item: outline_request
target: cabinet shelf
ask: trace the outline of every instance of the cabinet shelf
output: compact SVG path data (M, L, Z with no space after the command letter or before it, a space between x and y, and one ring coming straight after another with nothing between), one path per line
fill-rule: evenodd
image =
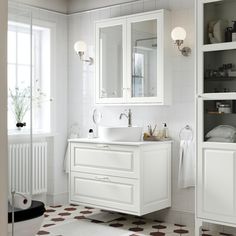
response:
M219 116L226 115L236 115L236 113L227 113L215 111L207 111L207 113L205 114L210 115L221 115Z
M201 95L198 96L198 97L203 99L204 100L236 100L236 92L224 92L222 93L205 93Z
M226 42L224 43L208 44L202 46L202 51L205 52L217 51L230 50L236 49L236 42Z
M215 148L230 149L236 149L236 143L232 143L218 142L209 142L205 141L203 142L202 143L202 147L205 148Z
M236 77L205 77L205 82L221 82L232 81L236 81Z

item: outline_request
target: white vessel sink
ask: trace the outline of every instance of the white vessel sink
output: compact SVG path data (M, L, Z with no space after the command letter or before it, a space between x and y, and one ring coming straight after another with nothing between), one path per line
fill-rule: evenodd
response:
M99 138L105 141L129 141L133 142L137 141L141 141L142 129L142 127L132 126L134 127L111 127L99 126L98 128L98 132Z

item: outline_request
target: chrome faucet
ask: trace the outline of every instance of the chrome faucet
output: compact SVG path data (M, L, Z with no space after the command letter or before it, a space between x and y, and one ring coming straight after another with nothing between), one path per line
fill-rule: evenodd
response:
M119 119L123 119L122 118L124 115L128 120L128 127L132 127L132 114L131 109L129 109L127 114L123 112L123 113L120 114ZM126 109L125 111L127 111Z

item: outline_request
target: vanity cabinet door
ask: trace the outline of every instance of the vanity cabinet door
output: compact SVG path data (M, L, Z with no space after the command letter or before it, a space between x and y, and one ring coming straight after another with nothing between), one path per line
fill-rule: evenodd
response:
M159 12L151 13L129 17L127 20L127 71L128 103L154 103L165 104L164 95L166 95L164 89L164 83L169 81L168 74L164 74L165 59L164 55L168 51L164 51L172 44L168 44L166 48L164 40L169 42L170 34L166 39L164 29L164 24L166 27L166 34L168 31L168 22L165 23L165 11L161 11Z
M236 150L224 150L224 149L205 147L202 151L201 158L199 158L198 167L198 214L203 218L210 219L223 222L228 222L235 223L236 219L236 209L235 205L236 193L236 178L235 174L236 166Z
M96 23L96 101L99 103L123 103L125 95L124 83L126 62L125 63L126 41L126 21L121 19L111 20L104 22Z

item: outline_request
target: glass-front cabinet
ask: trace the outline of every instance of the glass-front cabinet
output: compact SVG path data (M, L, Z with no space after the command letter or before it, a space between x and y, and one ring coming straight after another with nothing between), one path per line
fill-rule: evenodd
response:
M236 23L235 18L236 4L236 0L224 0L220 1L216 0L200 0L198 3L198 16L199 20L198 29L198 58L197 71L198 75L197 79L198 111L199 115L198 117L200 129L199 130L199 143L204 142L208 142L212 145L217 142L234 144L236 141ZM231 135L227 136L228 132L232 131Z
M197 17L198 21L197 38L197 97L196 101L197 105L197 170L196 201L197 205L196 210L195 235L202 235L201 227L205 223L212 223L236 227L236 209L235 205L236 193L236 94L236 25L235 20L236 4L236 0L199 0L197 3Z
M158 10L158 11L143 13L96 22L96 104L154 104L165 105L170 104L171 86L169 73L170 69L168 63L169 54L168 49L171 45L170 34L169 12L165 10Z

